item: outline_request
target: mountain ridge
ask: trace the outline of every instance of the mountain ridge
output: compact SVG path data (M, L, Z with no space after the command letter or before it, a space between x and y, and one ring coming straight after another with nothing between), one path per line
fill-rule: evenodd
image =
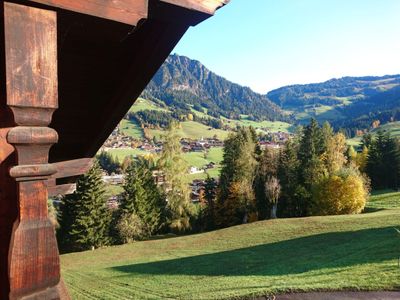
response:
M239 119L241 115L249 115L253 119L275 120L286 121L289 119L286 113L273 103L264 95L254 92L248 87L244 87L238 84L232 82L206 68L200 61L194 60L187 57L174 54L169 56L166 61L153 78L143 93L143 97L153 97L162 100L167 104L184 109L189 109L188 105L194 106L198 109L206 110L210 116L219 117L221 116L232 119Z
M348 129L348 134L353 135L359 129L367 129L374 120L379 120L383 122L400 119L400 74L379 76L346 76L339 78L334 78L318 83L287 85L271 91L266 94L260 94L253 91L248 87L242 86L212 72L199 61L183 56L173 54L168 57L166 61L155 75L142 95L144 98L160 100L173 109L177 116L190 113L194 110L209 118L239 120L243 118L254 121L283 121L298 124L307 123L312 116L321 122L330 121L337 129L342 128Z

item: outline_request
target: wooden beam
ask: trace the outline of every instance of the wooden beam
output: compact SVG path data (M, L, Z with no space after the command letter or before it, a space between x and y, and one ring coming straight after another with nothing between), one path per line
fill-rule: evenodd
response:
M49 197L53 197L61 195L66 195L74 193L76 189L76 184L63 184L61 185L47 186L48 190L48 195Z
M213 15L217 9L228 3L231 0L160 0L163 2L169 3L175 5L187 8L187 9L194 10L208 14Z
M31 1L51 6L85 14L107 19L135 26L141 18L142 19L147 18L148 6L148 0L75 0L31 0Z
M52 164L55 168L58 171L50 178L55 179L70 177L77 176L84 174L89 171L93 163L93 159L89 158L82 158L84 159L79 159L54 163Z

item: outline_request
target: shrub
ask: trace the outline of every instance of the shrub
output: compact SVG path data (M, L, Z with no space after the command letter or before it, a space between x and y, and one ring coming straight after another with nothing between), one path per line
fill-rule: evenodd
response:
M313 201L312 214L318 215L356 214L361 212L364 209L369 193L368 183L356 169L352 168L343 168L342 170L332 175L321 180L315 187L313 193Z
M140 217L133 213L134 214L124 214L121 218L117 225L117 229L122 240L126 243L130 243L134 241L142 240L150 236L150 234L148 229L144 222L140 218Z

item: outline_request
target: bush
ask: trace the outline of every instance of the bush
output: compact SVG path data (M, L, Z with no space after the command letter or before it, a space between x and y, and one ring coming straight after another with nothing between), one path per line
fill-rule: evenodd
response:
M360 213L364 209L369 193L368 183L356 169L350 168L344 168L335 174L321 180L321 182L315 186L313 193L313 200L312 215L327 215L350 214Z
M150 232L145 224L140 218L140 217L133 213L134 214L127 214L123 215L117 225L117 229L119 233L121 239L126 243L130 243L134 241L142 240L150 236Z

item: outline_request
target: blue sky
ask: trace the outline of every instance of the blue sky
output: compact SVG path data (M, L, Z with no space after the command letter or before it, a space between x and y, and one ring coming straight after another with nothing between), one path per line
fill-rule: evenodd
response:
M199 60L211 70L234 82L251 87L256 91L263 93L288 84L319 82L338 77L351 76L400 74L400 0L232 0L229 4L218 11L215 16L189 30L174 50L175 53Z

